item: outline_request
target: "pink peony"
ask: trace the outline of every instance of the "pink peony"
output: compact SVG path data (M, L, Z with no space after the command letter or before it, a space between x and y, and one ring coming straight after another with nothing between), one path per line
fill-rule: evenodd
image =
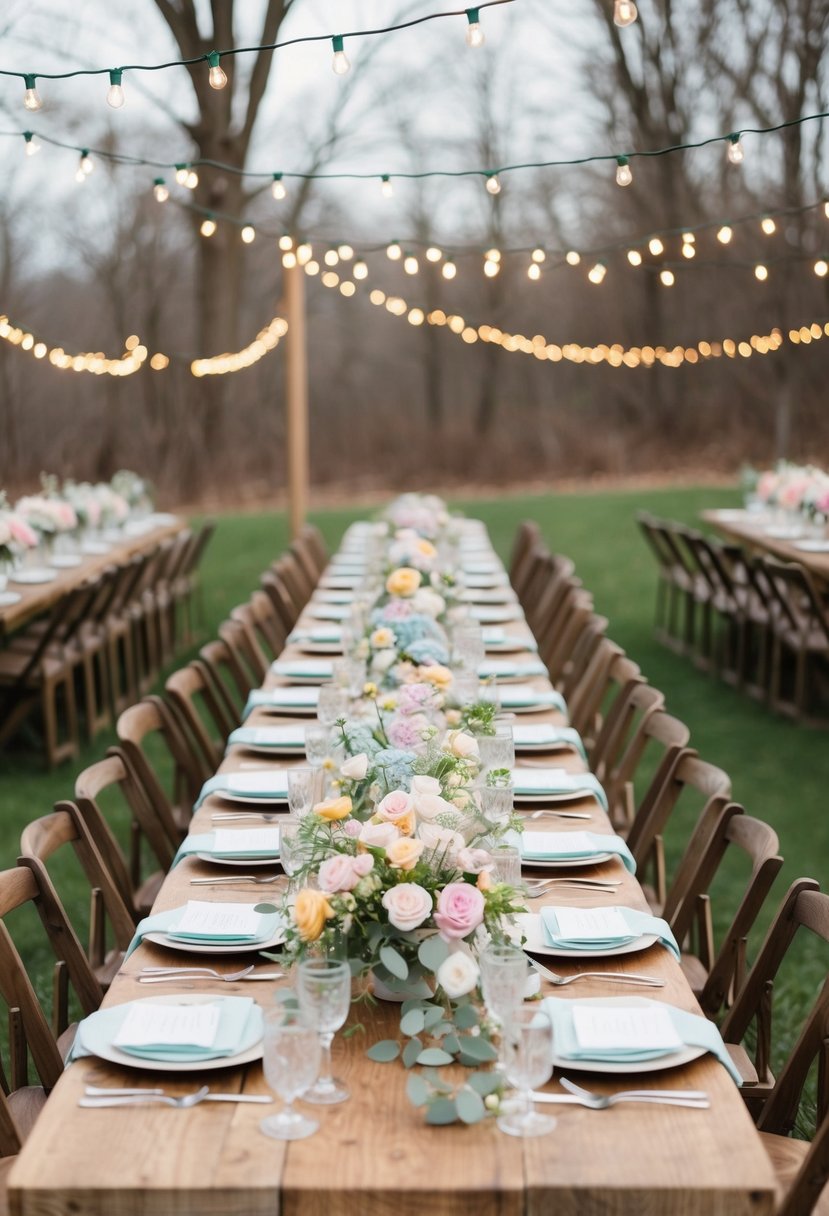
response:
M356 838L360 836L363 824L358 820L354 819L348 819L340 826L345 835L351 838Z
M403 931L410 931L419 927L429 916L432 910L432 898L428 891L416 883L400 883L386 890L382 898L382 903L388 914L389 922L395 927Z
M387 621L401 620L405 619L411 615L413 610L410 603L401 599L393 599L382 609L382 618Z
M392 747L410 751L419 747L423 742L423 728L424 720L420 714L416 717L398 716L387 727L387 737Z
M483 895L476 887L464 882L449 883L439 894L434 920L444 939L449 940L466 937L483 922L485 904Z
M12 514L7 518L7 522L12 539L21 545L28 547L35 547L38 542L38 538L35 532L26 521L19 516Z

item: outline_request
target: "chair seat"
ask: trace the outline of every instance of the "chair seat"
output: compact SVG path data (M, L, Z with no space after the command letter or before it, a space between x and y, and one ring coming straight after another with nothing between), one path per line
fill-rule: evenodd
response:
M680 960L681 969L695 996L699 997L709 976L707 970L699 958L691 954L682 952Z
M40 1086L25 1086L16 1090L9 1095L8 1102L21 1142L25 1142L47 1100L47 1092Z
M13 684L23 675L31 660L31 655L24 652L2 651L0 655L0 684ZM48 654L42 657L35 668L28 676L26 682L29 686L38 684L41 677L49 678L61 675L66 669L67 663L65 657L54 657Z
M799 1170L810 1147L808 1142L766 1132L759 1132L760 1137L770 1160L780 1186L781 1196L787 1192ZM811 1210L812 1216L829 1216L829 1186L824 1188Z

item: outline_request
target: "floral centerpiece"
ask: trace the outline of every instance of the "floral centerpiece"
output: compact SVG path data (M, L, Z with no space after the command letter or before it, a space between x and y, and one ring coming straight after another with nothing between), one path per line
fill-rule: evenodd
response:
M40 537L19 512L10 509L4 495L0 494L0 574L4 587L8 572L22 553L37 546Z
M153 501L153 489L150 482L135 472L130 470L122 469L115 473L110 483L111 489L127 503L130 510L135 513L146 513L152 509Z
M15 514L22 518L31 529L36 532L41 540L51 541L58 534L72 532L77 528L78 522L76 514L71 504L63 498L42 493L37 495L24 496L16 503Z
M75 511L80 527L94 530L99 527L101 520L101 506L96 487L87 482L78 483L68 479L63 486L63 494Z

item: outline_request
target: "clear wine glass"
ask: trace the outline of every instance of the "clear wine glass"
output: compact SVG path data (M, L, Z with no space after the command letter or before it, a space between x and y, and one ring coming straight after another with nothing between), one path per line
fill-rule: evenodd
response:
M319 1037L312 1027L287 1020L284 1009L280 1007L264 1012L264 1072L268 1085L284 1102L283 1110L261 1121L260 1128L265 1134L277 1139L290 1140L306 1138L318 1130L319 1123L295 1110L293 1106L294 1101L308 1091L318 1075L321 1056Z
M289 880L286 894L291 894L295 889L294 877L303 864L303 850L298 837L302 820L292 814L280 820L279 833L280 865Z
M331 732L329 727L319 722L314 722L305 727L304 741L306 757L309 765L314 768L320 769L329 755Z
M513 728L511 723L496 719L493 723L493 734L478 736L479 755L482 775L491 769L515 769L515 749Z
M521 887L521 856L520 849L514 845L501 844L488 848L493 865L493 875L496 881L516 888Z
M323 783L321 769L308 765L299 765L287 769L287 790L289 810L292 815L298 818L303 816L310 812L314 805L321 800Z
M305 1101L321 1104L334 1104L346 1100L351 1095L344 1083L331 1075L331 1045L335 1033L344 1023L348 1015L351 999L351 971L348 962L317 958L303 961L298 965L296 990L302 1020L318 1032L322 1053L322 1059L316 1084L305 1094Z
M556 1127L556 1118L535 1111L531 1095L532 1089L545 1083L553 1073L553 1030L551 1018L543 1008L534 1006L514 1009L504 1027L502 1037L502 1050L507 1080L518 1090L517 1108L501 1115L497 1121L498 1128L507 1134L519 1137L532 1137L547 1134Z
M479 960L482 993L488 1013L502 1029L498 1065L502 1073L505 1067L503 1029L524 999L528 968L526 955L519 947L504 943L491 943L480 953Z
M317 707L317 715L319 722L331 728L339 719L347 717L348 701L348 694L346 690L333 683L325 683L320 686Z
M508 822L513 811L514 801L514 790L511 781L506 781L502 784L485 784L480 787L481 812L484 820L493 827L504 828Z

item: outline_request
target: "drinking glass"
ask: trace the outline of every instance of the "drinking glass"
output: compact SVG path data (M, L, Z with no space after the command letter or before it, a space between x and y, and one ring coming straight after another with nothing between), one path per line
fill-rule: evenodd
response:
M321 769L309 765L292 767L287 770L287 789L289 810L292 816L299 818L309 813L315 804L321 800L322 794L322 774Z
M361 696L366 679L366 663L364 659L349 657L333 662L333 682L340 688L344 690L349 698L357 699Z
M484 784L479 790L481 805L482 818L494 827L504 827L511 817L513 810L514 791L511 781L507 780L503 784L491 785Z
M482 991L486 1008L491 1015L503 1028L523 1001L528 969L527 957L519 947L505 943L490 943L479 955Z
M303 850L299 840L299 832L301 824L301 819L293 815L289 815L280 821L279 832L279 857L281 868L288 877L288 894L292 893L295 889L294 876L303 864Z
M318 1033L322 1053L318 1079L304 1096L306 1101L321 1104L334 1104L346 1100L351 1095L343 1082L333 1077L331 1070L331 1045L336 1031L343 1025L349 1012L351 997L351 971L348 962L316 958L302 961L297 968L297 995L302 1021Z
M331 731L329 727L318 721L305 726L305 752L308 763L312 768L320 769L329 755Z
M556 1127L556 1118L535 1112L530 1091L550 1079L553 1069L553 1031L551 1018L544 1009L535 1006L513 1010L504 1028L502 1036L502 1050L507 1080L519 1091L518 1108L501 1115L496 1122L499 1130L516 1137L531 1137L547 1134Z
M482 776L490 769L507 769L512 770L515 766L515 749L512 723L496 720L493 724L494 733L490 735L482 735L478 737L479 756Z
M516 888L521 887L521 854L518 846L501 844L487 849L493 861L493 875L496 881Z
M476 672L471 673L455 670L453 674L452 690L455 698L461 707L473 705L480 699L480 682Z
M269 1086L285 1103L280 1112L261 1121L260 1128L267 1135L277 1139L290 1140L306 1138L318 1130L319 1123L295 1110L292 1103L307 1091L318 1075L321 1055L319 1037L311 1027L287 1021L284 1008L266 1010L264 1017L264 1073Z
M481 624L470 617L455 625L452 634L453 659L456 667L464 672L477 675L479 666L485 656L485 649Z
M317 715L319 722L331 728L338 720L347 717L348 701L348 694L346 690L333 683L325 683L320 686L317 708Z

